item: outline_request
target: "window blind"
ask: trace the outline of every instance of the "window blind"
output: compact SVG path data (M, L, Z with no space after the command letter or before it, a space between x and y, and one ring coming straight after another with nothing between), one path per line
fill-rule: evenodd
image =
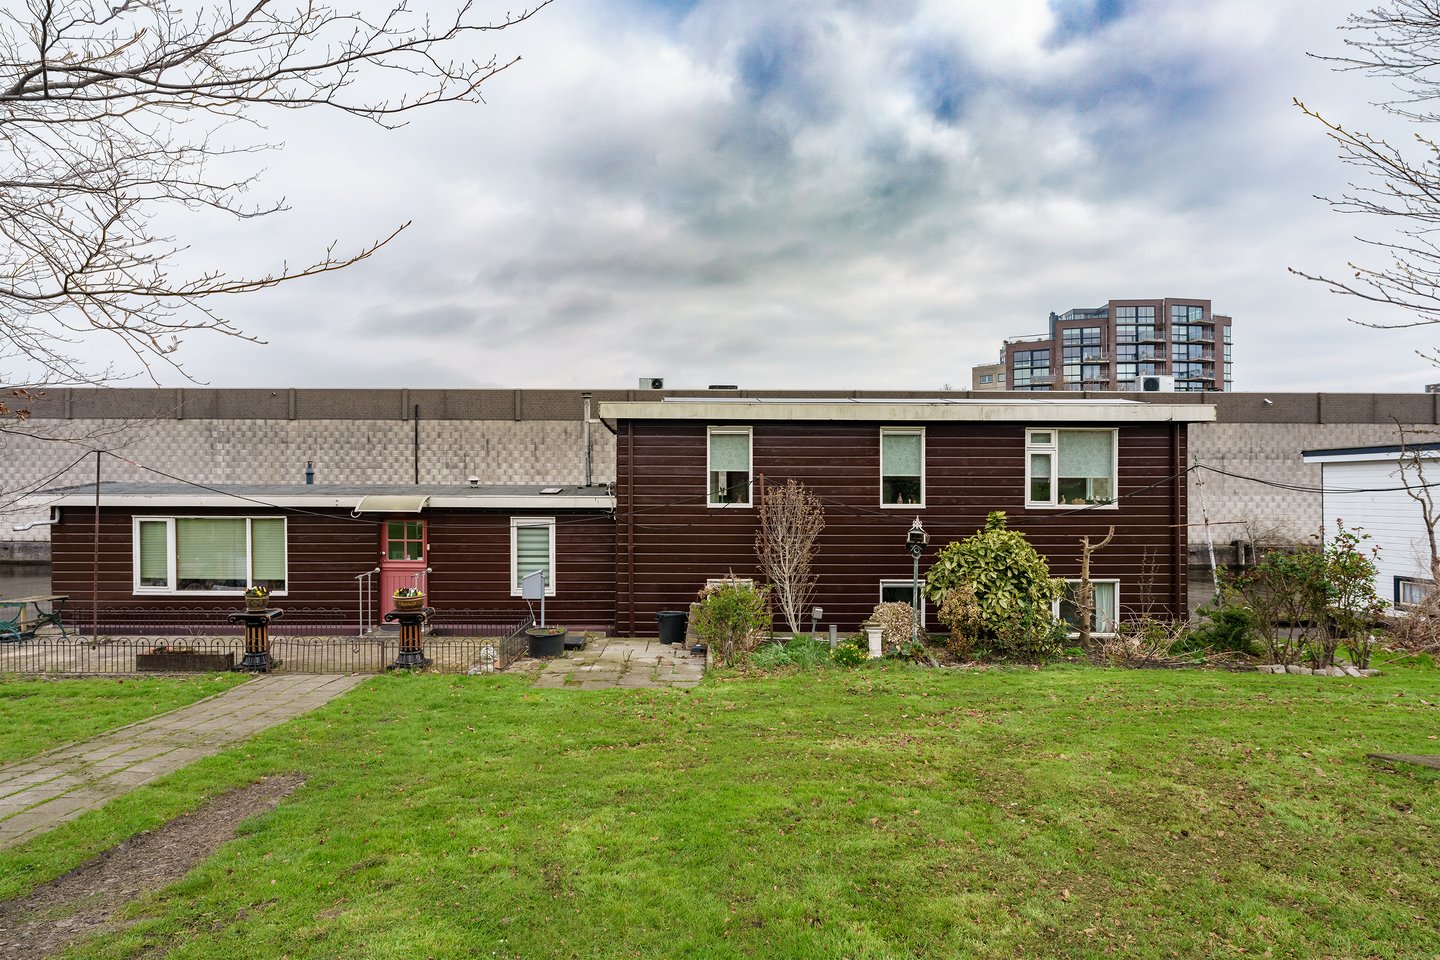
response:
M1114 434L1108 431L1086 431L1066 430L1060 432L1058 439L1059 473L1065 477L1110 478L1114 467L1113 450Z
M750 438L748 434L712 433L710 437L710 471L715 472L748 472L750 468L749 457Z
M251 519L252 581L266 581L272 589L283 588L286 570L285 555L286 548L285 535L285 520L278 518Z
M920 477L921 471L923 437L918 434L882 433L882 475L890 476Z
M525 576L538 570L544 571L547 586L551 584L550 547L551 526L547 525L532 525L530 526L516 526L515 531L516 552L515 565L515 585L517 589Z
M145 586L169 586L168 540L167 523L163 521L140 521L139 526L140 583Z
M216 581L215 585L246 585L246 521L242 519L181 518L175 521L176 531L177 574L178 580Z

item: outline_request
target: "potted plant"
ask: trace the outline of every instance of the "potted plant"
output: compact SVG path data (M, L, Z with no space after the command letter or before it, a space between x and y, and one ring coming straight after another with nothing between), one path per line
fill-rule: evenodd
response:
M564 654L564 641L567 631L564 626L532 626L526 630L529 656L536 658L558 657Z
M403 587L396 590L393 594L394 606L396 610L410 612L418 611L424 608L425 594L416 587Z
M256 585L246 589L244 594L247 612L262 612L268 609L270 594L269 589L262 585Z

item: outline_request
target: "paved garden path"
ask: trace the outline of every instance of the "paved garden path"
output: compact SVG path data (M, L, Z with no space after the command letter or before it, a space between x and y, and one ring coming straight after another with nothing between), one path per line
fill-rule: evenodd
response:
M687 651L653 640L630 638L602 638L590 642L584 650L567 652L563 657L548 662L536 681L538 687L578 689L694 687L701 681L704 671L705 658L691 655Z
M75 817L141 785L222 750L261 731L320 706L366 680L366 675L268 675L184 707L113 730L91 739L58 748L0 767L0 849L13 846Z

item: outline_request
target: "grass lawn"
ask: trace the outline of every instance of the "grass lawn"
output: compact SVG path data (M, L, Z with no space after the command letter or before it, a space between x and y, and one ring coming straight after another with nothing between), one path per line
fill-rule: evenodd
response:
M64 744L86 738L185 705L235 686L246 678L236 675L200 675L186 678L158 677L32 679L0 674L0 749L0 763L7 763Z
M672 957L1437 957L1436 907L1440 900L1440 774L1417 768L1390 770L1364 761L1366 751L1440 753L1440 672L1426 663L1366 681L1190 671L1116 671L1077 667L959 672L890 667L767 678L713 677L692 692L533 690L522 677L382 676L309 715L138 791L0 858L0 897L14 896L123 838L262 774L300 770L309 782L181 882L133 907L134 927L76 945L67 957L269 958Z

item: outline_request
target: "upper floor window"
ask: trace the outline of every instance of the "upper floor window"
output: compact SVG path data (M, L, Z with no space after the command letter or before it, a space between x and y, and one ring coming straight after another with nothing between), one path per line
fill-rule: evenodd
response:
M136 593L213 593L239 595L250 586L264 586L273 593L284 593L287 586L286 559L286 520L279 517L136 517L134 521L134 589Z
M708 433L708 505L713 506L747 506L751 504L751 431L749 427L727 428L711 427Z
M881 505L924 505L924 428L881 428Z
M1028 506L1110 505L1115 501L1117 434L1114 429L1029 429L1027 433L1027 464L1026 477Z

